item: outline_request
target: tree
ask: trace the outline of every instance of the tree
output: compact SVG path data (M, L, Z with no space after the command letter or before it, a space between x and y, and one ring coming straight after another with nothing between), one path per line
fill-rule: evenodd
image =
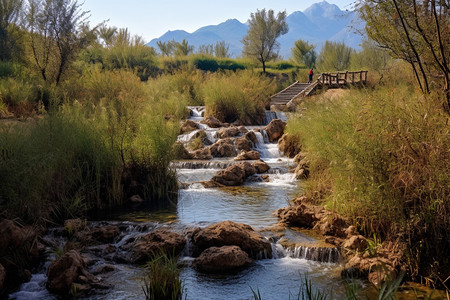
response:
M115 27L109 27L105 25L103 25L98 28L98 37L102 40L104 45L107 46L107 47L112 45L115 37L118 31L119 30Z
M388 50L393 57L401 59L409 63L416 78L419 87L423 93L430 93L430 80L441 78L441 84L446 98L445 109L450 114L450 20L449 16L450 2L446 0L391 0L387 1L371 0L360 0L357 6L362 18L366 23L366 31L369 37L375 41L381 47Z
M350 64L353 69L367 69L378 72L380 75L380 81L383 77L383 71L385 71L388 64L391 59L390 55L388 54L386 50L377 46L374 41L370 40L364 40L362 44L361 43L362 50L352 55Z
M266 12L265 8L257 11L256 13L252 13L249 20L249 28L247 34L242 41L244 45L243 52L244 55L255 58L262 63L264 74L265 72L266 62L278 56L279 44L276 39L281 35L288 33L288 26L286 22L286 11L278 13L276 18L272 9Z
M157 41L157 45L160 51L163 56L172 56L174 50L175 42L176 41L161 42L163 41Z
M291 49L292 55L292 60L293 60L298 64L303 64L309 68L313 67L316 61L317 55L315 51L315 45L314 45L302 40L297 40L294 45L295 46Z
M200 45L197 52L200 54L203 54L212 56L214 53L214 48L212 44L207 44L209 45Z
M214 53L215 57L221 58L225 58L230 57L229 49L229 45L226 44L225 41L219 41L221 42L217 42L214 46Z
M31 48L35 66L37 67L44 81L59 83L63 74L80 49L86 46L88 41L82 33L81 26L85 21L87 12L80 10L80 6L76 0L29 0L28 9L26 13L26 24L30 37Z
M322 71L328 72L335 71L343 71L348 69L350 65L351 56L355 52L353 48L346 46L345 43L326 41L317 59L317 68Z
M186 39L183 39L181 43L177 42L174 43L174 55L177 56L187 56L192 53L193 53L194 49L194 46L190 45Z
M17 51L16 39L12 37L12 29L16 24L23 6L22 0L0 0L0 60L9 60L12 58L13 52Z

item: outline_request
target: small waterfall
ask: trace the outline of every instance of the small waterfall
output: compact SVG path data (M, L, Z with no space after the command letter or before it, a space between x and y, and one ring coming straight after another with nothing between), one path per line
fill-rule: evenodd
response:
M281 157L281 155L277 144L273 143L269 143L268 140L267 134L264 129L259 132L255 132L256 137L258 142L257 143L256 151L257 149L260 153L262 158L277 158Z
M224 169L231 165L237 163L234 161L219 160L209 161L190 160L188 161L175 161L171 162L171 167L178 169Z
M187 107L190 111L190 116L194 118L200 118L204 117L205 109L205 107L203 106L189 106Z
M316 261L320 262L335 263L339 261L341 256L338 248L334 247L314 247L298 246L298 247L286 249L286 256L290 257Z
M198 134L200 130L194 130L194 131L184 134L180 135L177 137L177 141L185 143L189 142L193 137Z
M277 113L274 111L265 111L264 124L264 125L268 125L272 120L277 118Z

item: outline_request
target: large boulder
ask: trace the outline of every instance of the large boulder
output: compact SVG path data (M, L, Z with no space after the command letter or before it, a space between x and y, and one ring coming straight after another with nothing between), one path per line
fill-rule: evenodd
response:
M251 141L250 141L244 136L240 137L235 139L235 145L237 150L242 151L251 151L252 149L252 145Z
M257 173L260 174L267 172L270 168L270 167L266 162L262 161L257 161L253 163L253 167L255 167Z
M205 272L219 272L228 271L241 268L246 266L252 263L252 259L250 259L247 253L243 251L240 247L236 246L224 246L220 247L211 247L202 252L200 256L195 259L192 265L199 270Z
M227 139L221 139L209 147L210 152L213 157L232 157L236 156L237 153L234 145L234 141L230 138L225 138Z
M347 249L354 250L360 252L362 252L367 249L368 243L367 239L361 235L354 235L352 236L343 242L342 247Z
M106 226L90 227L86 227L83 231L79 231L74 234L74 238L85 245L112 243L114 240L120 233L118 226L110 225L104 225Z
M201 160L208 160L212 159L212 157L211 152L209 148L201 148L203 149L199 149L190 153L190 155L192 159Z
M181 125L180 130L180 134L185 134L185 133L193 131L199 128L199 124L191 120L187 120Z
M320 219L321 209L316 206L303 203L302 204L278 209L276 213L279 218L280 218L280 222L284 223L291 226L297 226L301 227L312 228Z
M173 149L174 155L176 159L193 159L192 154L190 154L188 150L185 148L184 144L180 142L176 142L175 144L174 142Z
M63 295L73 294L75 291L80 290L77 288L82 286L83 290L89 289L91 283L96 282L95 278L87 271L86 266L80 254L76 250L71 250L52 263L49 268L47 274L48 279L47 284L47 289L52 292Z
M246 174L244 169L240 166L236 164L230 166L225 169L220 170L216 172L216 174L212 177L211 181L216 182L223 185L230 186L234 186L241 185L244 181L246 177Z
M279 119L274 119L266 126L265 130L268 136L270 142L275 142L283 135L286 124L286 123Z
M187 240L180 234L163 229L158 229L146 234L136 241L123 246L124 250L131 251L128 261L132 263L146 263L148 259L149 259L161 252L163 252L170 256L174 255L175 256L179 255L184 248Z
M221 139L225 138L234 137L240 134L241 134L241 132L240 127L232 126L227 128L222 128L217 132L217 136Z
M212 128L216 128L225 127L225 124L220 121L216 118L212 116L207 116L209 117L205 117L204 120L201 121L202 124L206 124L208 126Z
M282 136L278 141L278 147L281 152L286 156L292 158L294 158L300 151L301 150L300 141L296 136L286 133L282 135Z
M248 140L254 145L252 146L256 146L258 142L256 135L254 131L249 131L242 136L244 137Z
M260 153L257 151L253 150L245 152L246 151L244 151L239 154L234 160L238 161L243 160L259 160L260 158Z
M272 250L271 245L263 236L256 232L254 230L251 226L245 224L232 222L233 221L225 221L211 225L193 234L192 239L197 248L201 251L211 247L218 247L234 245L238 246L252 258L257 259L266 257L271 259L272 255Z

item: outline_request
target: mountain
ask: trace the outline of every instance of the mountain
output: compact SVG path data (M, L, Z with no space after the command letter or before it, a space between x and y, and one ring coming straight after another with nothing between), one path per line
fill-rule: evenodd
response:
M316 50L319 51L326 40L344 42L349 46L358 49L363 37L355 32L355 28L362 28L363 23L359 18L356 12L340 10L338 6L322 0L322 2L314 4L302 12L298 10L287 16L286 21L289 27L289 32L278 39L280 46L280 55L286 59L290 57L292 48L296 40L300 39L305 40L316 45ZM224 41L230 46L229 50L233 57L241 56L243 46L241 42L248 29L248 25L241 22L235 19L230 19L217 25L211 25L203 27L191 33L181 30L169 31L159 38L151 40L147 45L152 46L158 49L157 42L161 41L165 42L173 40L180 42L185 39L197 49L201 45L215 44L217 42Z

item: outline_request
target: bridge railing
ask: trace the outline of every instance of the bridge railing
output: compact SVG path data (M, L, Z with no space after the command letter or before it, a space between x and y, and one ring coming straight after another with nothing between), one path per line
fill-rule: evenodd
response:
M325 73L323 73L318 77L318 82L323 85L334 86L338 86L356 84L366 84L367 80L367 75L368 71L360 71L352 72L346 71L348 72Z

